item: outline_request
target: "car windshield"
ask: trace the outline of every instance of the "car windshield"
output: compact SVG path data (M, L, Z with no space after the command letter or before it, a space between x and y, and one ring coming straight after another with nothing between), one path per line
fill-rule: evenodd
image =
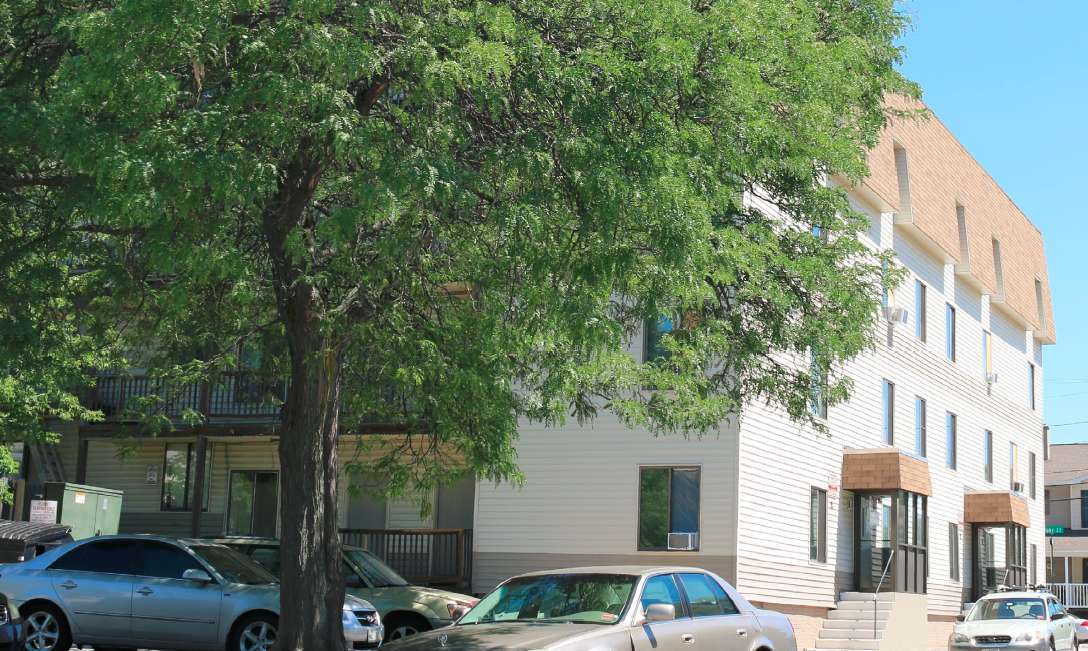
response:
M978 602L967 617L967 621L1024 619L1029 620L1045 620L1045 608L1043 600L1029 597L1010 597L1006 598L985 599Z
M197 555L214 568L228 582L250 585L260 585L277 583L277 579L264 568L247 557L228 547L217 545L193 545L189 548Z
M608 574L558 574L520 577L507 582L488 595L459 621L458 625L469 625L496 622L555 622L612 625L620 620L631 599L638 577L630 575Z
M357 549L345 549L344 552L349 561L349 565L364 579L375 588L386 587L397 587L410 585L407 581L375 555L368 551Z

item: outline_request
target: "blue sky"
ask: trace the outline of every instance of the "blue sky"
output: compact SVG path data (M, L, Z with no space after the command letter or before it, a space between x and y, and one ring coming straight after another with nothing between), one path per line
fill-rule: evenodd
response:
M1081 0L1047 0L1043 2L963 0L907 0L900 5L914 23L902 41L906 51L903 72L922 86L926 103L1000 184L1043 233L1047 253L1059 344L1047 347L1044 354L1045 418L1051 426L1088 420L1088 338L1083 334L1088 323L1088 228L1083 209L1088 183L1088 55L1088 42L1083 33L1088 20L1088 3ZM1088 423L1052 428L1051 442L1088 441Z

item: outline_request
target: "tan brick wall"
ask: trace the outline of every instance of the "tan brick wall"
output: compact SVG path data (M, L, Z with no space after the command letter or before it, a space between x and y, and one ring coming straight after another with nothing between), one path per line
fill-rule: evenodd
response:
M964 509L964 521L970 523L1006 523L1011 522L1026 527L1030 526L1030 517L1028 507L1025 501L1022 497L1006 491L991 491L989 492L975 492L965 494Z
M906 150L911 210L909 221L946 253L950 259L969 264L969 272L992 296L998 293L992 242L995 237L1000 242L1004 282L1004 299L1007 307L1035 330L1043 341L1052 341L1054 336L1053 314L1042 235L994 180L936 117L931 115L928 119L891 118L880 142L870 153L869 162L871 175L864 184L895 211L899 210L899 190L894 153L896 143ZM956 212L957 203L965 208L968 238L968 260L961 259L958 224ZM1035 287L1037 278L1042 284L1045 323L1040 326ZM924 108L923 104L896 98L888 102L892 108Z
M925 495L932 495L931 481L928 466L924 461L907 455L896 449L882 449L878 450L847 450L843 457L842 487L846 490L894 490L901 489Z

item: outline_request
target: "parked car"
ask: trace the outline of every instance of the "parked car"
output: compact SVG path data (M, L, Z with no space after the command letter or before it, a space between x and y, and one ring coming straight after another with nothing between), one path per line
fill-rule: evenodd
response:
M349 594L369 601L378 609L385 627L386 640L390 641L422 632L448 626L479 601L471 596L433 588L412 585L373 553L357 547L345 546L343 550L346 589ZM244 553L278 577L280 570L279 542L274 539L249 538L225 538L214 541L232 547Z
M579 568L526 574L505 581L451 627L424 633L393 643L389 648L401 651L441 648L445 651L489 650L596 651L680 651L694 648L721 651L796 651L796 641L791 624L785 615L755 608L723 578L701 569L682 567L653 568L624 566Z
M13 605L5 594L0 593L0 651L21 651L25 642L26 633L24 624L18 609Z
M1083 620L1078 617L1077 636L1078 644L1088 644L1088 620Z
M0 520L0 563L19 562L32 559L48 550L73 541L70 526L62 524L49 524L20 521Z
M74 542L19 564L0 565L0 592L6 592L28 625L26 648L30 651L67 651L73 645L91 644L97 649L165 648L203 651L269 651L275 642L280 606L279 584L275 577L247 557L227 547L201 540L182 540L153 536L103 536ZM380 647L384 633L378 613L370 603L348 595L343 606L342 615L348 650Z
M978 600L970 610L962 622L955 625L948 644L949 651L958 651L1007 647L1027 651L1063 651L1079 649L1080 644L1077 634L1080 620L1070 615L1058 600L1050 593L1041 591L1007 591L992 593Z

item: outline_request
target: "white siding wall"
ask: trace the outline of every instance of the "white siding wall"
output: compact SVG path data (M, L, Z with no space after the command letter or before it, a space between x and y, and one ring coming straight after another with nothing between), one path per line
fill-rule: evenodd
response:
M1036 452L1037 499L1029 501L1033 526L1028 532L1029 544L1043 545L1041 411L1028 410L1026 384L1014 381L1026 372L1026 362L1039 351L1024 345L1025 332L989 312L988 300L954 273L954 269L913 238L905 227L892 227L891 215L869 214L882 224L880 240L891 244L910 275L892 295L893 304L911 310L910 324L896 326L890 348L881 323L879 346L838 371L854 380L854 394L848 403L831 408L828 420L830 439L792 424L783 413L757 404L744 411L740 437L738 584L751 600L814 606L832 606L836 599L835 577L852 574L852 504L848 492L829 500L829 544L827 564L809 562L809 489L839 485L842 449L881 447L882 378L895 382L895 446L914 453L914 396L927 399L927 454L934 490L929 502L929 600L931 613L958 613L964 585L970 586L970 539L965 536L960 543L961 582L949 580L948 523L963 523L963 492L975 489L1008 490L1008 441L1015 441L1020 449L1020 480L1027 483L1029 452ZM994 364L1002 378L989 396L983 376L981 334L984 328L996 331L992 340ZM928 337L925 345L915 337L914 292L917 277L927 284ZM949 410L958 416L958 469L945 468L945 414ZM945 302L952 302L957 310L957 360L954 365L945 358ZM994 431L994 485L984 481L982 444L984 429ZM1041 409L1042 369L1037 369L1037 398ZM1003 538L998 541L998 561L1003 563Z

